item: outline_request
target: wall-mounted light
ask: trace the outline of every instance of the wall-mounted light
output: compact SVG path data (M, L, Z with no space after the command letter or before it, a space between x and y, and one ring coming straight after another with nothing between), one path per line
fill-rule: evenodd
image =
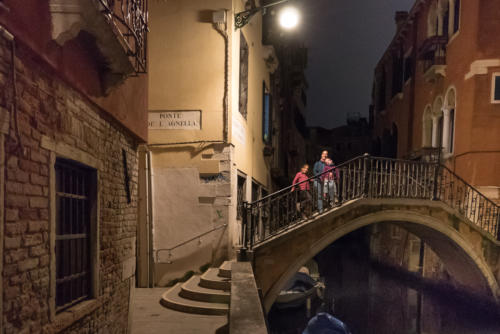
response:
M300 16L298 11L296 8L292 7L287 7L283 9L282 9L279 14L279 22L281 26L282 27L286 29L292 29L296 27L298 25Z
M235 14L235 29L241 28L245 26L251 19L255 14L261 11L265 12L266 9L289 1L291 0L281 0L262 6L243 11ZM292 7L286 7L280 11L279 16L279 21L281 26L286 29L291 29L295 27L299 22L300 18L299 11Z

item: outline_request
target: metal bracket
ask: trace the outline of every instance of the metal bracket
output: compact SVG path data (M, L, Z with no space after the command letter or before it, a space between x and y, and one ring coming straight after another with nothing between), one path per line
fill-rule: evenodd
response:
M247 24L248 24L250 20L259 10L260 9L254 9L246 11L235 14L235 30L243 27Z

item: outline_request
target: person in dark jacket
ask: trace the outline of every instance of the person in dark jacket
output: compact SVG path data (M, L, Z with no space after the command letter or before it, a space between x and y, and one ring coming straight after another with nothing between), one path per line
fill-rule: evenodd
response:
M317 203L318 211L321 213L323 210L323 183L319 177L314 180L314 191L317 198ZM313 168L313 172L314 176L316 176L322 173L324 169L325 165L325 161L328 156L328 151L324 150L325 151L322 151L320 160L315 163Z

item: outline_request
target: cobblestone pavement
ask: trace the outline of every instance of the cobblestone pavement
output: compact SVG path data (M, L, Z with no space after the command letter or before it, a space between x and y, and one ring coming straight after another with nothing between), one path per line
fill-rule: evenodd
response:
M132 319L131 334L154 334L158 333L179 334L194 334L215 333L217 329L221 327L227 323L227 316L213 316L190 314L168 309L160 304L161 295L168 288L154 288L150 289L144 288L138 288L133 291L131 302L132 303L131 312Z

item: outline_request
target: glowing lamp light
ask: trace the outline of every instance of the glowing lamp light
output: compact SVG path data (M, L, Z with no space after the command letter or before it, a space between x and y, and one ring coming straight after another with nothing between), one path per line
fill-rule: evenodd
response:
M292 0L280 0L264 5L260 7L255 7L235 14L234 19L235 30L242 28L249 23L252 17L259 12L263 12L267 9L283 3L291 1ZM281 27L285 29L292 29L298 25L300 20L300 15L298 10L292 7L284 7L280 12L278 16Z
M296 27L298 25L300 16L298 10L292 7L287 7L280 11L279 16L279 22L282 27L286 29L292 29Z

